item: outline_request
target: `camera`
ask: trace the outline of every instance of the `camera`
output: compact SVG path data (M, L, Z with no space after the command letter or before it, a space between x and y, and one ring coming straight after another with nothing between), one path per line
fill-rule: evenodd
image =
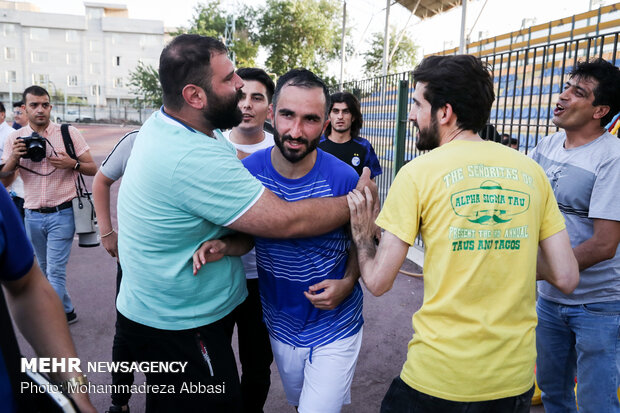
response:
M21 157L25 159L30 159L34 162L39 162L46 157L46 143L45 138L41 137L37 132L33 132L30 136L24 137L20 137L19 139L23 140L26 146L27 153Z

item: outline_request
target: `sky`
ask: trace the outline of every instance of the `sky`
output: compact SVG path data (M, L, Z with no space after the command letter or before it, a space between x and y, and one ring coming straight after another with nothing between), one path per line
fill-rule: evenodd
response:
M468 0L467 33L471 32L471 41L489 37L520 29L527 18L526 25L539 24L587 11L592 4L596 9L600 5L614 4L616 0ZM461 7L455 8L441 15L422 21L416 17L409 18L410 12L401 6L395 3L390 10L390 23L396 26L398 32L406 27L406 32L420 47L419 52L420 56L448 48L457 47L459 42L461 15ZM201 0L174 0L174 7L168 2L149 0L108 0L101 3L123 4L127 6L130 18L163 20L165 27L187 26L195 6ZM386 0L346 0L349 25L352 29L352 44L360 54L365 50L373 32L382 31L385 23ZM84 15L84 0L30 0L29 2L38 6L42 12ZM233 11L236 5L245 3L254 5L264 4L264 0L225 0L221 1L225 9ZM354 60L347 67L347 79L354 75L358 79L358 72L350 67L361 64L359 58Z

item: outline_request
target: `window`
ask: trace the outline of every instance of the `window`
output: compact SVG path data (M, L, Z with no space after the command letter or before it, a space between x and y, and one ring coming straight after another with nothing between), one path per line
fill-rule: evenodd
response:
M6 71L6 82L9 83L15 83L16 81L16 71Z
M90 73L96 75L100 74L101 72L101 65L98 63L91 63L90 66Z
M118 66L116 67L120 66L120 62L121 58L120 56L116 56L115 61L115 66Z
M5 49L4 53L6 61L7 60L14 60L15 58L15 49L14 47L10 47L6 46Z
M70 86L78 86L78 76L76 75L68 75L67 78L67 85Z
M2 30L5 36L12 36L16 34L17 28L17 24L5 23L3 24L2 25Z
M49 40L49 29L45 28L31 28L30 31L30 39L33 40Z
M75 53L67 53L66 56L67 64L72 66L77 65L80 63L79 54Z
M121 77L117 77L113 79L113 87L116 88L122 88L123 86L123 78Z
M66 41L72 43L79 42L80 38L79 37L79 32L76 30L66 30Z
M49 83L49 75L47 74L33 74L32 77L33 81L32 83L36 85L47 87Z
M99 85L92 85L91 88L91 95L94 96L98 96L101 94L101 90Z
M34 51L32 52L31 53L31 61L34 63L43 63L48 62L48 53L46 52L38 51Z
M101 42L98 40L90 40L89 44L89 48L91 52L101 52L102 48L101 47Z

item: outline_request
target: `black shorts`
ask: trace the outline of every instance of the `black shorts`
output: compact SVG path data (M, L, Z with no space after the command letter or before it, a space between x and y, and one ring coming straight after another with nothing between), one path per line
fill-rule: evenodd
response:
M234 321L231 314L211 324L188 330L163 330L150 327L134 322L119 314L117 331L127 343L136 361L177 362L187 362L184 372L174 373L145 373L147 383L146 412L211 412L234 413L241 410L240 384L231 343Z

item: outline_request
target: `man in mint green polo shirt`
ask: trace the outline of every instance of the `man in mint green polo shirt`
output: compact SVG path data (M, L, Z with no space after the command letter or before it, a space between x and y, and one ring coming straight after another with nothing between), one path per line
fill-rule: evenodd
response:
M124 274L116 306L120 312L118 331L127 341L137 361L176 361L187 362L182 372L169 373L153 372L146 374L147 384L167 389L168 393L148 392L146 399L146 411L222 411L233 412L241 410L239 383L234 357L230 343L233 329L232 311L247 295L241 261L237 256L245 251L227 250L221 260L205 264L195 277L192 272L192 254L203 241L234 235L233 231L278 238L319 235L342 225L349 220L346 198L317 198L291 203L284 201L262 186L238 161L234 147L221 134L219 130L237 125L242 118L237 106L243 84L226 55L227 48L216 39L195 35L182 35L175 38L162 52L159 71L165 105L147 120L137 136L120 189L118 205L119 235L119 255ZM359 181L358 188L371 185L368 170ZM203 385L204 392L185 392L192 383ZM316 219L315 211L321 211L321 220Z

